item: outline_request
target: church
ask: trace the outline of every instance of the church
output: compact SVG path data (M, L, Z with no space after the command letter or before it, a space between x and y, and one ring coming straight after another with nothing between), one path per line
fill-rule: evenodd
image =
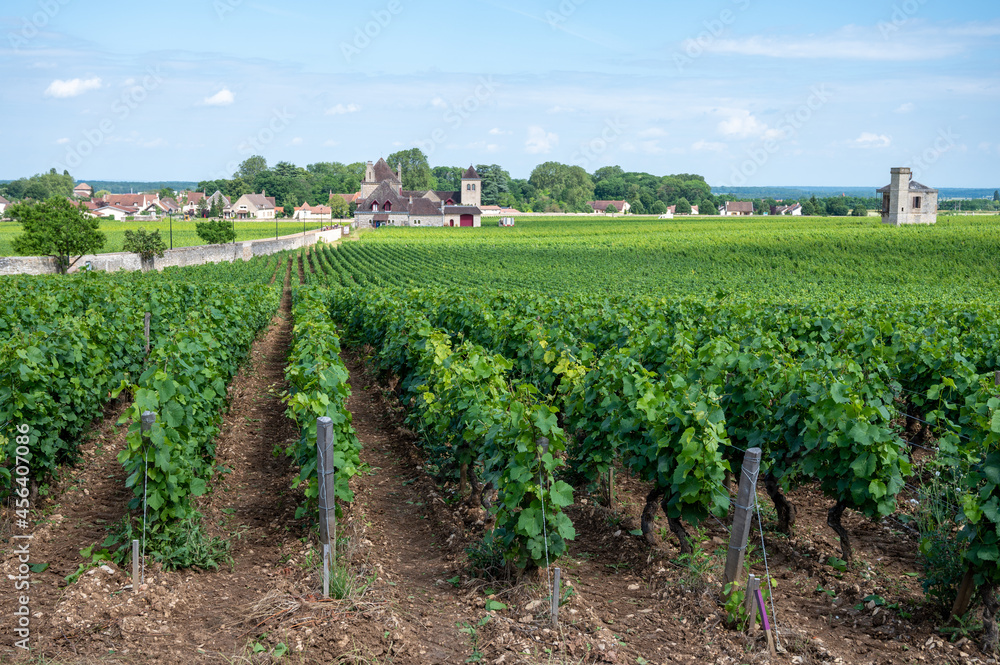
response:
M481 178L472 166L462 175L460 191L407 191L402 189L402 165L395 171L381 158L377 163L368 162L354 216L355 226L361 228L386 226L481 227Z

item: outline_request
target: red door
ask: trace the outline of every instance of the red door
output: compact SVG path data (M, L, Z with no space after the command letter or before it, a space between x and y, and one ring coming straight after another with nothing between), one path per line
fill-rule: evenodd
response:
M463 214L460 218L460 227L473 227L474 223L473 222L473 215L469 214Z

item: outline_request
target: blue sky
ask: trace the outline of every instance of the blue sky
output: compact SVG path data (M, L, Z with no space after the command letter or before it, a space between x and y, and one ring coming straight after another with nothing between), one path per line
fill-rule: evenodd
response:
M609 164L656 174L700 173L713 185L885 185L891 166L910 166L925 184L946 187L1000 186L1000 7L995 1L845 0L834 3L746 0L698 2L563 0L532 2L516 0L356 0L352 2L221 0L176 0L170 4L71 0L5 0L0 25L0 178L15 178L56 167L82 179L187 180L228 177L242 159L254 154L304 165L320 161L364 161L418 145L435 165L500 164L520 178L544 160L578 164L590 171Z

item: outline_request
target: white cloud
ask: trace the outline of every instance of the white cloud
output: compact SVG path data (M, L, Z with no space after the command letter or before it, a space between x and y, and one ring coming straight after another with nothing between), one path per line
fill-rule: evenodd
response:
M70 138L61 138L56 141L56 144L61 145L67 144L70 142Z
M915 105L911 102L907 102L900 105L894 112L900 114L910 113L915 109Z
M901 39L885 40L877 29L848 26L829 35L809 35L799 38L754 36L740 39L719 39L705 45L705 51L714 53L789 59L867 60L878 61L908 61L937 59L954 55L964 50L961 40L927 39L927 35L913 33L908 40Z
M224 88L215 94L204 99L204 104L211 106L226 106L232 104L235 100L234 94L227 88Z
M489 130L489 134L494 136L507 135L513 133L510 131L506 131L499 128L493 128Z
M639 147L642 152L648 154L660 154L664 152L664 150L660 145L658 140L649 140L640 142Z
M727 149L727 144L719 142L712 142L703 140L699 140L691 145L691 149L697 151L722 152Z
M884 134L877 134L870 132L862 132L857 139L850 141L849 144L855 147L862 148L888 148L891 144L891 137Z
M530 126L528 129L528 138L525 143L526 152L529 154L545 154L550 152L559 142L559 138L557 134L545 131L541 126Z
M720 133L726 136L731 136L741 138L755 137L763 135L768 129L766 124L761 122L747 110L737 110L731 114L729 118L720 122L717 128Z
M94 77L89 79L83 79L77 78L69 80L54 80L45 91L44 95L48 97L63 98L75 97L91 90L101 89L102 79L98 77Z
M135 85L136 82L134 78L129 78L124 81L123 86L127 87Z
M300 145L303 143L303 139L300 137L295 137L291 140L290 144L293 145Z
M352 103L346 105L339 103L325 111L325 115L341 115L359 112L362 108L358 104Z
M442 97L436 97L431 100L431 105L436 108L448 108L448 104Z

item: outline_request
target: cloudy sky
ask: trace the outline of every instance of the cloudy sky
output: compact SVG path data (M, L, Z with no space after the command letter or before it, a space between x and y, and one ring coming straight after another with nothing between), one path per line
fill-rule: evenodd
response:
M594 169L610 164L657 174L700 173L713 185L882 185L891 166L910 165L925 183L943 187L996 187L1000 181L1000 6L993 0L841 0L834 3L746 0L600 2L596 0L356 0L352 2L247 0L174 0L169 3L66 0L4 0L0 28L0 178L15 178L57 167L83 179L194 180L229 176L241 160L253 154L303 165L319 161L364 161L418 145L435 165L501 164L516 177L527 177L534 166L550 159Z

